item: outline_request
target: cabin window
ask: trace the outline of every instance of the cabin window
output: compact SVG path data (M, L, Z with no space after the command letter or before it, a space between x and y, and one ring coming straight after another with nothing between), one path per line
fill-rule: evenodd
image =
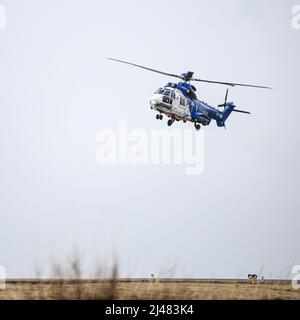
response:
M171 93L171 98L174 99L175 99L175 92L173 90Z
M162 94L164 90L163 88L159 88L155 93L158 94Z
M163 93L164 96L170 96L170 92L171 94L170 90L165 90Z
M180 104L184 106L186 106L186 99L182 97L180 97Z

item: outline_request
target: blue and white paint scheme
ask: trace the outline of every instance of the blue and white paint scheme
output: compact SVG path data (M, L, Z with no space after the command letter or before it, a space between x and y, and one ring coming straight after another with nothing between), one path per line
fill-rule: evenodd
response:
M210 124L211 120L215 120L218 127L224 127L226 120L234 109L235 105L232 102L226 103L225 109L221 111L213 107L202 101L198 100L196 94L195 95L196 88L188 83L179 82L178 84L172 83L168 83L163 87L158 89L151 98L150 101L151 108L159 112L156 119L162 119L162 114L164 114L171 119L167 123L171 126L174 121L183 121L184 123L188 121L195 123L196 129L200 130L200 124L206 126Z
M196 93L196 88L189 82L194 81L218 84L230 86L239 86L269 89L269 87L246 84L226 82L215 81L193 78L193 72L189 71L180 75L168 73L117 59L107 58L111 60L131 65L137 67L147 70L172 77L178 78L182 81L177 83L168 82L165 86L158 89L152 96L150 100L151 109L157 111L156 119L163 120L163 114L169 118L167 123L170 127L175 121L192 122L197 130L200 130L201 125L206 126L210 124L211 120L215 120L218 127L225 127L225 122L232 112L237 112L249 114L251 112L236 109L233 102L227 102L228 88L226 92L225 101L223 104L218 105L218 108L225 108L222 110L218 109L202 101L198 100Z

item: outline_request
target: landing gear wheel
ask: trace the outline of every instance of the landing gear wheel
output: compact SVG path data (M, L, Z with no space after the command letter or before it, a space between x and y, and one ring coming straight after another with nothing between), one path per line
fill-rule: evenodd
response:
M171 126L173 124L174 120L173 119L169 119L167 123L168 126Z
M160 119L160 115L158 114L156 114L156 119L159 120Z
M161 113L159 116L160 121L161 120L163 119L163 115Z
M195 123L195 125L194 125L197 131L199 131L201 128L200 124Z

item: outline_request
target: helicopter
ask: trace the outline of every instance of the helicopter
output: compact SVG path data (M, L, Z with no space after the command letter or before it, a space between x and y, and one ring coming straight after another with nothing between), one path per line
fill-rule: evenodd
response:
M196 93L196 88L190 82L194 81L231 86L231 87L238 86L267 89L271 89L271 87L248 84L214 81L195 78L193 77L194 73L190 71L180 74L173 74L157 70L129 62L112 58L106 58L113 61L130 65L150 71L165 75L170 77L174 77L181 80L177 83L168 82L167 84L155 91L155 92L150 99L150 108L157 112L155 119L162 120L164 115L169 118L167 122L167 126L171 126L175 121L192 122L196 130L200 130L201 125L208 126L211 122L211 120L215 120L218 127L222 127L226 128L225 122L232 112L251 114L250 112L237 109L233 102L227 102L228 94L228 87L226 91L224 103L220 104L216 108L198 99ZM223 111L219 109L223 107Z

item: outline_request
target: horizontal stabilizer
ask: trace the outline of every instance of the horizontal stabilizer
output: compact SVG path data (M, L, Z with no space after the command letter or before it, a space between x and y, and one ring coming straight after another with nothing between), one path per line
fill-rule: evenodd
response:
M234 112L244 113L247 114L252 114L250 112L236 109L231 110Z

